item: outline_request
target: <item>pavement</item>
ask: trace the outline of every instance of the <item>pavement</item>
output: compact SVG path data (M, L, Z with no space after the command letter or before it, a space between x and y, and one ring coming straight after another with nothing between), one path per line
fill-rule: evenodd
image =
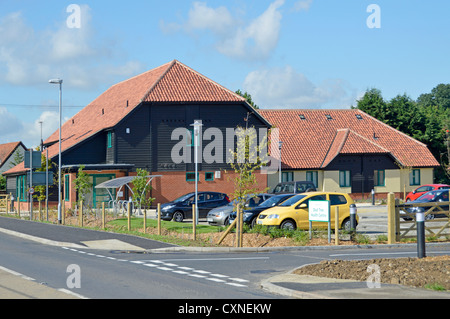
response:
M121 250L150 253L187 252L260 252L288 250L337 249L361 249L357 246L317 247L261 247L257 248L209 247L183 247L129 235L99 231L95 231L60 225L55 225L0 217L0 232L49 245L87 249L110 250ZM450 299L450 292L441 292L425 289L408 287L400 285L382 284L378 287L371 288L366 282L325 278L313 276L302 276L294 274L295 269L284 274L277 275L261 281L261 288L272 293L290 298L307 299ZM39 283L32 279L0 266L0 299L63 299L82 298L66 290L56 290ZM386 246L404 246L409 244L385 245ZM440 244L445 246L450 248L450 244Z

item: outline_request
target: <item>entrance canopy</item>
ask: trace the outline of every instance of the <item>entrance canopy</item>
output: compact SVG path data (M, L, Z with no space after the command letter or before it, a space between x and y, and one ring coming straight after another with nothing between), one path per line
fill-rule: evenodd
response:
M124 176L126 177L122 177L109 180L102 183L94 187L97 188L102 188L107 189L108 193L112 199L113 197L109 189L119 189L118 193L117 191L116 201L118 197L120 192L121 191L123 186L127 186L133 195L134 193L128 184L132 182L132 181L138 177L139 176ZM146 188L149 183L156 177L162 177L162 175L147 175L148 181L145 188Z

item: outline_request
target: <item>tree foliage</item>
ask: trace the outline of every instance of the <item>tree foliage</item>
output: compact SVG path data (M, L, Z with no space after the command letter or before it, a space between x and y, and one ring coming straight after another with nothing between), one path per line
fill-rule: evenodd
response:
M149 173L147 170L138 168L136 171L137 175L133 181L133 185L132 189L133 193L132 198L135 203L139 204L139 209L143 206L150 206L155 199L155 198L150 197L149 191L151 190L151 185L147 184L148 180Z
M447 147L448 139L446 132L450 127L450 84L439 84L429 93L421 94L415 101L405 94L396 96L387 102L383 97L381 91L375 88L367 90L363 97L357 101L357 108L363 111L394 128L410 136L427 145L429 149L436 159L441 162L442 167L437 170L436 177L436 181L450 183L450 177L447 170L448 166L448 151Z

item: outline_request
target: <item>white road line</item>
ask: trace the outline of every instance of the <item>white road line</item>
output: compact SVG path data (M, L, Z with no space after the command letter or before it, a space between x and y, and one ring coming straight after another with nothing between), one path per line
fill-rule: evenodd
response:
M196 274L188 274L188 276L199 278L204 278L207 276Z
M226 278L230 276L219 274L210 274L210 276L211 276L222 278Z
M226 281L221 279L208 277L204 279L217 282L224 282Z
M181 274L188 274L188 272L180 270L173 270L174 273Z
M248 287L245 285L240 284L236 283L230 282L225 284L238 287Z
M249 282L249 281L244 279L238 278L229 278L229 280L240 282Z
M144 266L151 267L158 267L158 265L152 264L146 263L148 264L144 264Z
M172 268L164 267L155 267L158 269L166 271L173 271L173 269Z
M207 271L201 270L194 270L192 271L197 273L204 274L209 274L212 273Z

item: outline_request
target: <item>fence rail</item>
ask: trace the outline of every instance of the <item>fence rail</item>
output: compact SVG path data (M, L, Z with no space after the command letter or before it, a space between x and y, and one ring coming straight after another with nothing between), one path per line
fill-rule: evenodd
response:
M427 237L432 237L436 238L445 237L450 237L450 213L449 208L450 202L441 202L419 203L412 204L407 202L402 204L395 198L393 193L388 194L388 242L392 243L400 241L401 239L416 238L417 234L416 213L414 212L420 211L424 213L425 217L425 233Z
M0 212L5 212L8 214L10 211L11 199L11 195L7 194L9 195L0 195Z

